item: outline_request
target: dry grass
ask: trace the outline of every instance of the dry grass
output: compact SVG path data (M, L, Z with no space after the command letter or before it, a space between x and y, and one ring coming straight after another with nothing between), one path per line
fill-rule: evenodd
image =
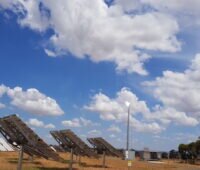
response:
M46 160L42 158L34 158L34 161L32 162L29 160L27 155L24 155L23 166L23 170L66 170L68 166L69 154L62 154L64 153L60 154L66 161L66 163L55 162L55 161L50 160ZM137 161L133 161L133 166L129 169L132 170L200 170L200 166L191 165L187 164L182 164L172 161L168 162L167 160L164 164L152 164L147 162L139 161L135 160ZM16 170L17 161L18 153L14 152L0 152L0 170ZM85 157L81 159L82 163L80 166L77 162L74 165L74 170L104 170L104 168L101 168L102 159L96 160L98 159L90 159ZM106 166L107 166L106 170L127 170L127 161L116 158L111 157L107 157L106 162ZM74 161L76 161L76 157L75 155Z

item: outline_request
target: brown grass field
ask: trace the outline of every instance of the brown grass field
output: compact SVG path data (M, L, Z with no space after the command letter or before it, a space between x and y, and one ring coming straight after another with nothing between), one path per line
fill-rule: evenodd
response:
M103 169L110 170L127 170L127 161L118 159L119 158L107 157L106 160L106 168L101 168L102 160L101 158L97 160L98 159L93 159L85 157L84 156L81 160L81 165L77 164L79 163L74 163L73 168L75 170L105 170ZM68 168L69 157L70 155L66 153L62 153L59 155L67 161L64 163L62 163L50 160L46 160L42 158L34 158L33 162L31 162L26 154L24 155L23 166L23 170L67 170ZM132 166L129 170L200 170L200 165L193 165L180 163L177 161L162 161L165 163L161 164L154 164L143 161L142 161L137 160L133 161ZM18 153L16 152L0 152L0 170L16 170L16 167L18 159ZM74 157L74 161L78 160L77 159L75 155Z

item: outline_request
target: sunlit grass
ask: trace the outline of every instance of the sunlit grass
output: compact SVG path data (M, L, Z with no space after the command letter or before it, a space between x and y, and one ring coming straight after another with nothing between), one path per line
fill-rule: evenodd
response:
M25 156L24 154L23 166L23 170L67 170L68 168L70 155L66 153L61 153L60 156L66 160L63 162L58 162L51 160L46 160L42 158L37 158L35 157L32 162L25 153ZM166 161L165 162L164 164L151 164L146 162L140 161L133 161L133 166L129 169L132 170L196 170L200 169L200 166L196 166L187 164L181 164L177 162L171 161L170 162ZM79 166L78 159L75 155L73 160L77 163L74 163L74 170L104 170L104 168L101 168L102 160L103 159L93 159L85 157L81 158L81 163ZM18 154L17 152L0 152L0 170L16 170ZM106 170L127 170L127 161L116 158L111 157L107 157L106 162L106 166L107 166Z

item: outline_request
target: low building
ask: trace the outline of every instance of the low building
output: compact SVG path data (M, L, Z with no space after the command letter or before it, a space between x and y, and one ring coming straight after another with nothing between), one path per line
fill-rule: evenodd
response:
M153 151L146 148L144 150L140 151L138 151L138 156L139 154L140 159L145 160L158 160L162 159L162 153L164 152L157 151Z
M128 160L135 160L135 150L131 149L132 150L126 151L124 150L125 159Z

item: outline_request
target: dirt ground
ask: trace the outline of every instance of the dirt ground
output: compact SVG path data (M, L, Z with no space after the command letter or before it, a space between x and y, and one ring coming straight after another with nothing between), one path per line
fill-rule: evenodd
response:
M75 170L124 170L128 170L127 166L127 161L116 158L110 157L106 157L106 168L102 168L101 166L102 162L102 159L93 159L85 157L81 157L81 164L75 163L74 162L73 168ZM136 160L132 162L132 166L129 170L200 170L200 165L192 165L179 163L178 161L170 161L164 160L162 164L150 163L143 161ZM70 155L66 153L65 154L61 153L61 157L67 160L63 163L50 160L46 160L42 158L34 158L33 162L31 162L26 154L24 155L23 166L23 170L66 170L68 169L69 157ZM16 152L0 152L0 170L16 170L17 160L18 162L18 153ZM74 161L78 162L78 157L77 159L75 155L74 157Z

